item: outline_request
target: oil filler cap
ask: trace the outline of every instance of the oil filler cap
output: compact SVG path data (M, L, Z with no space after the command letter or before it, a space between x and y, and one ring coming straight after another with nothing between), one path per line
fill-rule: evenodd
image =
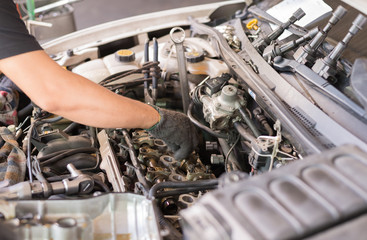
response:
M133 51L125 49L121 50L118 50L115 54L115 59L120 62L131 62L135 60L135 53Z
M186 52L185 55L188 62L192 63L196 63L200 62L204 60L204 54L203 52L195 51L189 51L191 52Z

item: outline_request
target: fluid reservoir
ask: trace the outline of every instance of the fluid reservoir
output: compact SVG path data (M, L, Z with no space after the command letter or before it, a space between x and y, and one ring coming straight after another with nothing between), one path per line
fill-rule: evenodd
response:
M107 77L113 74L126 71L133 70L139 68L138 63L135 58L135 52L130 50L122 49L101 59L96 59L79 65L72 70L73 72L82 76L96 83L98 83Z
M211 76L209 77L214 77L219 76L224 73L228 73L228 68L227 66L223 61L215 59L211 59L206 57L204 57L204 52L199 55L203 57L196 57L195 60L190 56L191 54L186 53L187 65L188 71L193 74L203 74Z
M211 46L209 42L203 39L199 38L187 38L184 42L187 70L192 74L203 74L208 75L213 78L219 76L223 73L228 73L229 70L226 64L222 61L217 59L212 59L217 56L215 51ZM178 70L176 52L174 45L170 40L164 44L160 44L160 48L159 57L160 65L162 69L168 72L177 72Z
M138 65L135 60L135 52L134 52L130 50L122 49L124 50L119 50L114 53L107 56L103 58L103 62L104 62L111 75L117 73L130 70L137 69Z
M95 59L82 64L80 64L71 71L86 78L96 83L98 83L102 80L110 75L110 74L102 59Z

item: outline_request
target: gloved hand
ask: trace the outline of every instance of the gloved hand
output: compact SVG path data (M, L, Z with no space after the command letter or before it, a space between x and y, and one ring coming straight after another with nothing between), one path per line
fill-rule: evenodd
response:
M198 136L195 127L188 118L185 114L169 110L154 107L159 113L161 118L159 122L151 128L146 130L154 137L158 138L163 140L167 145L174 153L174 159L179 160L186 158L194 149L198 144Z

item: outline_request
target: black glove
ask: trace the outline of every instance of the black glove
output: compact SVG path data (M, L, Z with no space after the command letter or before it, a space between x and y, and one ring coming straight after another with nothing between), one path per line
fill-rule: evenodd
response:
M194 149L198 144L198 136L195 127L188 118L185 114L155 107L155 108L159 113L161 117L160 121L154 126L146 130L154 137L163 140L170 149L174 152L174 156L176 160L180 160L186 158Z

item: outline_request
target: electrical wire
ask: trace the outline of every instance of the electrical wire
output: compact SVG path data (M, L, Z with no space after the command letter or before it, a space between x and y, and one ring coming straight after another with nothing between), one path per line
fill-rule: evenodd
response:
M225 166L226 168L228 164L228 160L229 156L233 150L235 146L236 146L239 141L241 137L241 135L239 134L235 141L228 151L225 157Z
M33 130L36 122L35 122L30 125L30 128L27 135L28 142L27 143L27 164L28 170L29 180L32 184L33 180L32 168L31 153L32 144L31 142Z
M16 7L20 18L22 18L22 16L19 5L20 4L16 3Z
M31 123L27 136L28 140L27 145L27 164L28 170L29 180L32 184L33 180L32 167L31 152L32 144L31 139L32 141L32 136L34 129L36 129L38 125L45 123L54 123L64 118L60 116L61 117L56 117L49 119L41 119L43 120L38 119Z

